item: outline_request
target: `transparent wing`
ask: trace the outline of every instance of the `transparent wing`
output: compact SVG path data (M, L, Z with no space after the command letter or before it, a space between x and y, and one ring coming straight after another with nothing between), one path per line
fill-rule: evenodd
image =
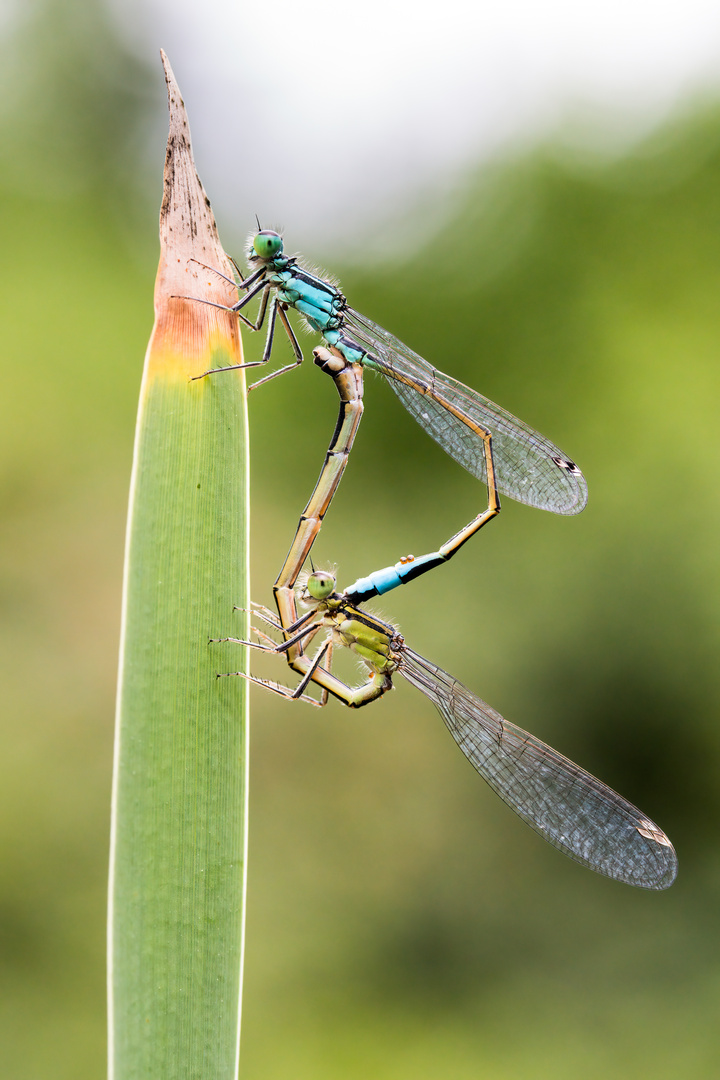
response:
M566 515L578 514L587 504L587 486L581 470L552 443L526 424L476 391L439 371L388 332L354 310L347 310L346 320L358 342L370 352L366 362L386 376L398 397L420 425L457 461L480 480L487 481L483 442L463 418L490 431L499 491L530 506ZM428 389L435 392L461 415L456 415L426 393Z
M447 673L407 648L402 648L398 671L437 706L449 731L469 761L505 803L544 838L575 861L616 880L647 889L665 889L671 885L677 873L677 856L667 836L633 805L590 774L536 738L506 720Z

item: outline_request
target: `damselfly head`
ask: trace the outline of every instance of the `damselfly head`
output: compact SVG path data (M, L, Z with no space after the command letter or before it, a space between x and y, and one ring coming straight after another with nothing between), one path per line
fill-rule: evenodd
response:
M283 245L283 241L280 234L272 230L260 230L254 237L252 241L252 248L256 256L265 261L272 260L282 253Z
M329 572L320 570L315 570L308 576L306 588L309 594L314 600L322 601L328 598L335 590L336 580L335 575Z
M302 571L298 576L295 588L296 601L303 607L314 609L334 593L337 579L336 570L317 570L313 567L312 572Z

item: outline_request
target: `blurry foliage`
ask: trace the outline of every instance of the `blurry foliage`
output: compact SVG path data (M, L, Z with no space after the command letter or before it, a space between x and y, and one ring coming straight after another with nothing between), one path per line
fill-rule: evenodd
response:
M678 847L681 877L667 895L639 893L593 876L546 847L487 791L458 753L431 707L405 686L357 715L334 703L321 713L256 694L254 704L249 928L243 1064L244 1077L413 1077L712 1076L717 1055L718 939L718 589L720 337L720 112L712 107L674 122L621 161L585 163L558 145L468 178L443 234L406 261L367 272L334 266L352 303L436 362L537 426L581 464L590 482L590 505L578 519L557 519L505 501L502 517L446 568L378 606L399 622L410 644L450 670L512 719L553 743L634 800L666 829ZM156 206L138 199L138 157L149 99L163 109L160 81L124 53L99 5L56 4L18 9L16 34L7 41L1 128L3 392L0 428L0 621L4 727L0 800L0 925L3 1075L21 1078L98 1076L104 1066L104 916L114 686L125 507L139 375L151 322ZM317 545L317 561L340 562L340 582L441 542L475 513L483 492L415 427L387 388L368 376L366 413L348 473ZM252 394L255 598L264 602L321 462L337 410L332 386L310 365ZM134 199L142 231L124 213ZM163 148L158 145L156 204Z
M103 0L27 0L13 9L0 52L0 128L4 183L18 191L55 200L81 195L94 197L102 203L106 212L121 202L126 212L146 177L139 174L140 151L148 125L149 109L162 101L163 83L160 69L151 72L121 42Z

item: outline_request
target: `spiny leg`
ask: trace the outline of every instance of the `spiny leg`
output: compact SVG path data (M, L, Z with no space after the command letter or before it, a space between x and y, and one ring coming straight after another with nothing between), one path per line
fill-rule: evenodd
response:
M278 620L276 615L265 606L251 600L251 608L248 609L235 605L232 610L242 612L249 612L263 620L266 624L271 626L276 630L281 631L282 627Z
M208 639L208 644L225 643L230 643L248 647L260 651L277 653L277 643L267 635L255 628L251 628L254 633L265 640L268 644L263 644L253 641L230 636L219 638L212 638Z
M275 614L268 608L252 600L250 609L243 608L236 605L233 609L235 611L246 612L249 610L251 614L256 615L263 621L278 631L286 633L293 633L303 625L310 622L315 618L316 613L313 609L309 611L290 625L286 626L282 625Z
M281 684L256 677L240 671L235 672L219 673L216 678L229 677L240 677L251 683L262 687L288 700L301 700L316 707L321 707L326 703L327 699L323 700L318 700L308 695L301 695L298 699L292 689Z
M252 601L252 613L276 631L296 635L280 644L255 626L251 627L252 632L266 644L229 637L209 640L213 643L228 642L247 646L262 651L273 652L279 655L298 644L304 650L322 626L317 619L316 612L311 610L287 627L283 627L280 622L267 607ZM304 679L299 691L300 695L311 678L316 668L321 667L329 673L331 669L333 645L330 637L323 647L322 654L316 659L310 672ZM327 689L323 689L321 695L321 703L326 704L328 697ZM234 610L243 611L248 610L235 606Z
M385 693L392 685L389 673L372 668L372 676L359 686L349 686L332 674L333 636L332 631L311 659L304 651L322 628L335 625L325 612L311 611L293 623L287 623L296 632L279 644L255 626L251 630L263 641L253 641L232 637L210 640L214 642L228 642L278 656L286 654L292 668L301 675L301 683L293 690L278 683L239 672L229 672L222 675L236 675L263 686L284 697L324 705L331 693L349 707L355 708L364 705ZM317 684L321 691L320 703L303 693L311 681ZM288 635L288 629L281 625L277 626L271 615L270 625Z
M269 644L263 645L252 641L231 636L215 639L209 639L209 643L221 643L228 642L242 645L262 651L270 651L281 655L289 649L298 644L307 640L307 644L316 636L323 624L323 616L317 618L315 612L308 612L309 618L304 618L298 621L297 625L303 628L293 636L282 642L278 643L268 635L254 626L249 627L252 632ZM278 625L277 629L287 633L286 629Z
M254 361L207 370L190 381L201 379L208 375L237 370L243 370L266 365L270 359L274 342L276 319L278 312L295 355L294 361L248 386L248 392L269 381L299 366L303 362L304 356L282 305L275 296L270 302L270 313L268 319L268 330L262 357L259 361ZM258 317L254 324L238 310L260 290L256 289L238 304L231 307L189 297L185 298L208 304L238 315L251 331L259 331L265 320L268 299L273 286L269 284L261 285L263 292Z
M242 309L259 293L263 291L268 291L272 289L272 285L261 279L247 294L232 305L225 305L202 298L173 294L172 298L184 299L205 304L235 314L252 330L259 330L262 325L267 299L261 300L261 313L255 323L250 320L242 313ZM230 279L225 278L228 282Z
M227 254L227 257L232 264L236 272L237 276L234 280L229 277L217 269L192 257L190 261L215 274L237 289L242 289L247 290L258 280L262 277L265 272L266 268L262 265L245 279L237 262L233 256Z
M241 671L221 673L216 677L239 677L263 687L289 700L301 700L317 706L324 706L330 693L351 708L360 707L379 697L392 688L390 674L374 671L367 681L356 687L349 686L334 676L329 669L332 655L332 642L327 640L312 659L303 653L298 659L299 670L303 677L301 683L294 690L279 683L253 676ZM302 692L311 681L320 686L322 693L319 701ZM266 652L278 652L277 647L271 648L252 642L245 642L238 639L221 639L233 641Z
M314 610L309 611L289 627L284 626L270 610L264 606L251 601L251 609L234 606L233 611L248 612L257 617L276 631L285 635L285 640L278 643L264 634L263 636L272 641L276 652L282 653L292 643L286 639L289 632L294 633L302 627L301 633L297 634L297 641L310 634L314 636L323 624L323 617ZM213 642L230 641L249 644L243 640L232 637L217 639L208 639ZM257 627L251 625L250 630L254 633L259 634L263 633Z
M251 284L256 286L235 304L230 306L221 305L191 297L186 297L235 313L252 331L260 331L265 320L269 296L274 286L269 282L265 281L266 267L261 267L246 279L242 279L242 274L236 261L229 256L230 260L235 268L240 280L233 281L219 270L193 259L198 265L214 273L223 280L239 289L250 289ZM282 368L251 385L250 390L302 363L303 355L300 345L285 312L285 305L273 296L268 323L268 332L261 360L212 370L205 373L233 370L262 366L269 361L273 346L276 317L278 311L295 356L295 362ZM248 319L240 310L262 289L262 295L260 307L255 323Z
M289 700L302 700L320 708L328 702L328 691L323 689L319 700L303 693L310 682L314 680L316 670L321 669L329 674L329 666L332 656L332 640L330 636L319 648L308 669L298 686L293 689L271 680L264 679L242 672L219 673L217 677L225 677L238 676L267 689ZM277 643L254 627L252 631L270 643L266 645L231 637L210 640L214 642L230 642L246 646L261 651L279 653ZM313 637L321 627L317 626L311 633Z
M295 355L295 361L273 372L252 384L248 388L248 392L269 381L293 369L301 364L304 358L301 348L287 316L283 303L275 299L272 315L272 333L274 334L275 315L278 314L290 341ZM272 346L271 333L269 331L262 363L267 362Z
M207 304L236 315L241 319L250 330L257 331L262 327L265 317L269 296L272 286L266 282L261 283L237 304L230 306L221 305L210 301L189 297L183 297ZM268 360L264 357L261 361L245 362L214 369L209 369L197 376L192 377L191 381L201 379L209 375L224 372L245 369L264 365ZM258 317L254 324L244 316L240 310L243 306L257 294L262 289L262 294ZM271 321L271 331L274 317Z

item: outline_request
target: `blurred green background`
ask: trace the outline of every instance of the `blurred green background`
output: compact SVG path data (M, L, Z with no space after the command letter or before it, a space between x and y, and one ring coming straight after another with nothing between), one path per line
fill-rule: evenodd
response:
M665 895L630 890L577 867L543 843L488 791L459 753L432 707L407 685L359 714L334 703L319 711L253 695L249 909L241 1078L376 1078L715 1077L720 1046L718 723L720 296L720 109L708 105L686 112L620 159L587 161L550 146L468 177L441 234L392 266L333 265L351 302L447 371L485 392L552 438L585 469L590 505L578 519L554 518L505 501L502 516L449 566L380 604L412 646L456 675L511 719L553 744L636 802L669 833L679 853L680 877ZM105 903L115 677L125 513L137 395L151 314L164 143L158 138L151 172L138 150L165 107L159 69L147 70L125 52L97 7L45 6L5 41L0 122L3 340L0 439L2 740L0 759L0 1073L7 1078L83 1080L105 1072ZM389 389L368 377L365 417L347 475L315 550L317 562L338 565L341 584L410 552L431 550L474 515L484 492L413 425ZM310 365L252 394L254 597L265 602L324 454L336 413L335 389Z

